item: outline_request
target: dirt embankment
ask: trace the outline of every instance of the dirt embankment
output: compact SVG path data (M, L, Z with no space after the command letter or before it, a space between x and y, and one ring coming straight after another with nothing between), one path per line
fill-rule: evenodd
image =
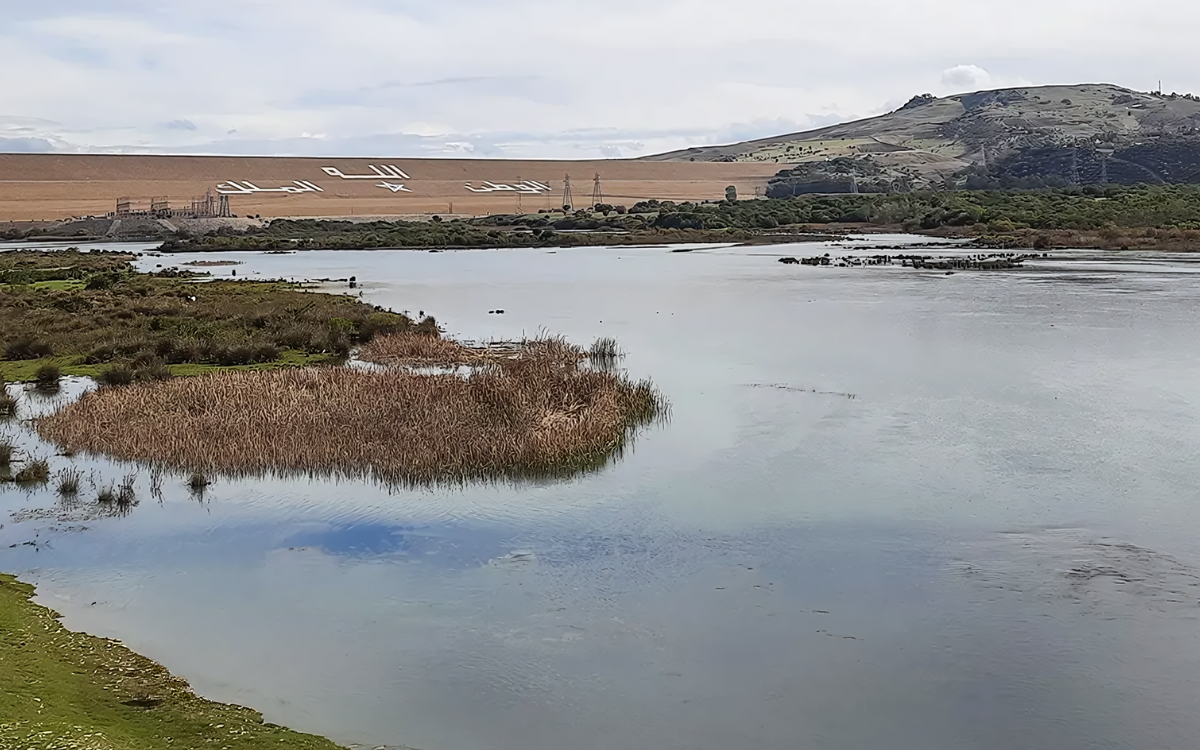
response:
M454 159L382 159L18 154L0 154L0 221L57 220L72 217L104 216L116 210L117 200L128 199L133 210L150 210L152 199L166 199L173 211L190 210L191 202L210 191L228 194L231 213L239 217L392 217L416 214L472 214L535 212L540 208L561 208L565 199L574 206L592 206L597 177L604 202L631 205L640 200L721 200L731 185L744 197L764 191L768 180L781 167L773 164L729 164L611 160L583 161L533 161Z

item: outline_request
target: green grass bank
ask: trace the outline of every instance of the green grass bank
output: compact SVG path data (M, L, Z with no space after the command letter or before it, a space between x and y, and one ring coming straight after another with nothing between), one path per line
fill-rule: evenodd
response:
M208 701L195 695L185 681L173 676L163 667L116 642L66 630L54 612L31 601L34 588L0 573L0 748L51 750L160 750L164 748L248 750L290 748L306 750L335 750L339 747L327 739L299 733L263 721L261 714L250 709Z
M88 376L115 384L224 371L279 369L343 361L353 347L368 342L375 336L419 327L405 316L378 308L346 295L309 292L287 283L254 281L204 281L173 271L150 274L135 272L130 263L132 256L113 253L68 252L13 251L0 254L0 377L11 382L34 382L44 367L56 368L60 375Z

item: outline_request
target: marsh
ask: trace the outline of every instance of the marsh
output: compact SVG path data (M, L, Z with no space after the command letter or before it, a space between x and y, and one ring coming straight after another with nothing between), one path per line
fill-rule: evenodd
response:
M398 311L433 311L451 338L513 341L545 329L582 343L614 337L627 355L618 365L634 380L650 376L671 401L671 422L645 430L630 450L602 471L570 479L398 490L370 482L293 479L213 480L198 498L185 474L167 475L154 503L146 471L137 479L140 504L125 516L87 518L61 507L54 487L0 494L6 569L33 583L71 627L118 638L188 679L206 696L252 706L272 721L348 743L439 748L655 748L934 747L1179 748L1200 733L1195 617L1200 567L1195 457L1200 451L1200 363L1194 342L1200 266L1180 256L1080 253L1027 262L1023 269L954 274L885 267L821 268L777 263L779 255L874 253L860 241L858 249L696 247L689 254L641 248L412 253L231 253L241 277L360 278L367 302ZM77 456L81 470L121 479L130 467ZM10 430L20 452L45 449L16 427ZM20 390L21 409L41 408L39 397ZM69 377L60 400L78 393Z

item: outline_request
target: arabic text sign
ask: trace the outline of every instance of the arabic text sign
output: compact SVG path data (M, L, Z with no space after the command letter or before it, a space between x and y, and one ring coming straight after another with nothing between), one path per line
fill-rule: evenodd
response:
M530 195L537 195L551 190L548 185L533 180L526 180L511 184L498 184L485 181L480 188L473 187L471 183L466 183L466 189L471 192L478 193L511 192Z
M260 187L248 181L239 182L231 181L217 185L216 192L225 195L246 195L264 193L299 194L317 192L325 192L322 188L310 182L297 180L291 185L275 188L266 188Z
M322 171L330 176L348 180L373 180L382 179L408 180L412 178L395 165L386 165L380 166L368 165L368 169L374 173L366 175L348 175L335 167L323 167Z

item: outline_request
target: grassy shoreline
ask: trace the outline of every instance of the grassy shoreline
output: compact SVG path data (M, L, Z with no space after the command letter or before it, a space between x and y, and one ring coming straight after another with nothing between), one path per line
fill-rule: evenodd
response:
M164 667L114 641L71 631L62 625L56 612L33 602L34 587L17 581L12 575L0 574L0 747L57 750L158 750L162 748L207 749L227 747L254 750L297 748L301 750L338 750L340 746L325 738L300 733L264 722L261 714L251 709L198 698L185 681L170 674Z
M170 269L156 273L136 273L129 254L20 250L0 254L0 377L11 382L33 382L42 370L121 383L225 371L268 370L328 364L346 359L352 347L369 342L373 336L421 327L405 316L376 307L346 295L312 292L284 282L213 280L197 283L193 276ZM430 319L424 330L436 331L436 324Z

